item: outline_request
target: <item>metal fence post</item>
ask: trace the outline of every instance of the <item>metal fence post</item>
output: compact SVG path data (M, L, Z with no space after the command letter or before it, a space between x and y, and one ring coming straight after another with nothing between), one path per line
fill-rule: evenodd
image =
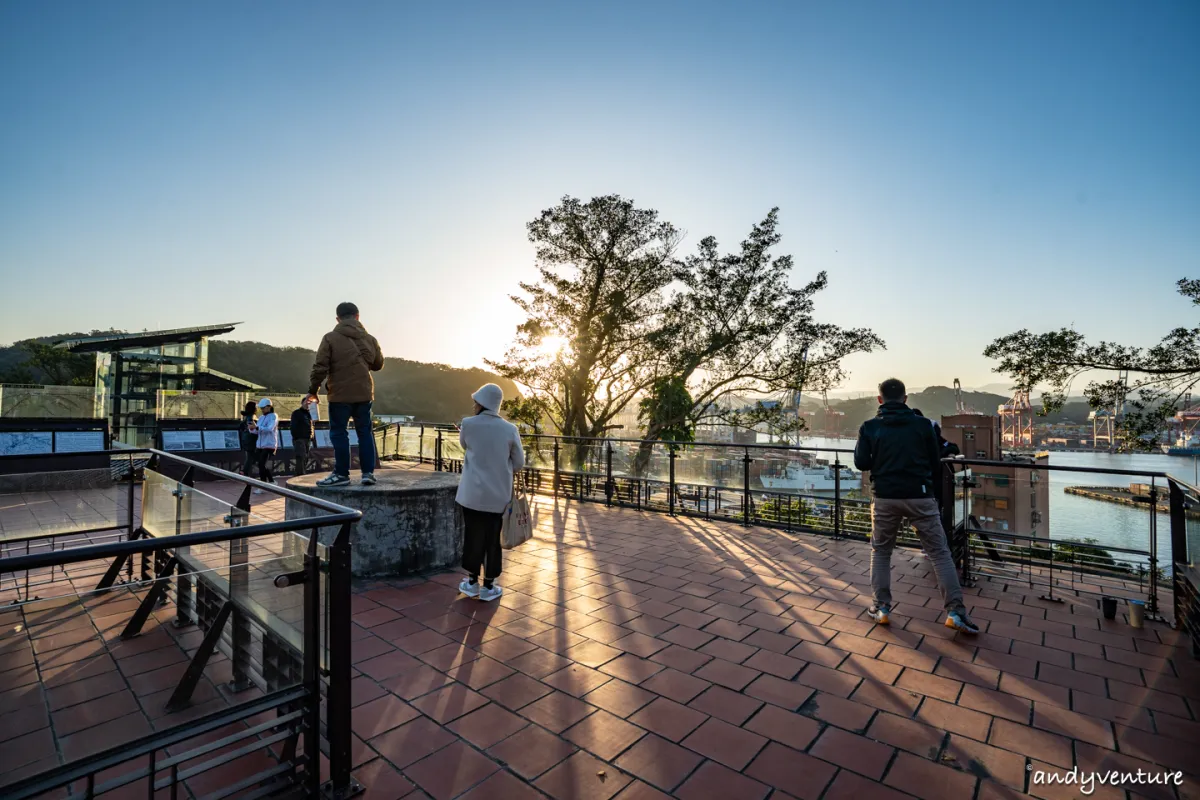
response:
M674 445L668 445L669 463L669 513L675 516L676 490L676 462L677 454Z
M611 441L606 444L606 482L605 486L606 504L612 506L613 490L613 454Z
M1149 498L1150 535L1149 592L1146 613L1155 615L1159 613L1158 600L1158 565L1157 542L1157 524L1159 491L1152 477Z
M750 468L751 460L749 453L749 448L745 448L743 462L743 523L748 526L751 522Z
M1188 550L1186 523L1185 498L1183 491L1175 481L1169 479L1168 484L1170 515L1171 557L1173 580L1173 607L1175 616L1174 627L1178 630L1182 625L1182 618L1189 612L1185 605L1185 594L1183 590L1184 572L1182 566L1191 563L1192 557ZM1196 641L1195 637L1193 641L1194 646Z
M840 455L835 453L834 478L835 497L834 500L834 534L835 538L840 538L842 531L842 514L843 512L841 500L840 479L841 464L840 463Z
M442 453L443 441L441 429L438 429L435 444L435 471L442 471L443 467L443 458Z
M135 468L133 454L131 451L128 455L128 479L127 500L128 504L127 523L127 540L133 540L135 536L134 522L135 518L134 506L135 488ZM133 582L133 569L134 557L131 556L127 561L127 578L128 582Z
M303 637L304 647L302 667L302 679L308 694L305 705L303 732L306 783L308 796L315 796L320 793L320 741L321 689L319 679L321 640L320 569L317 547L317 529L313 528L304 556L303 613Z
M329 747L330 780L326 786L325 796L334 800L343 800L364 790L349 774L352 766L351 737L351 682L352 678L351 653L351 611L352 591L350 523L343 523L329 551L328 619L329 671L327 715L327 739Z
M424 464L424 449L423 447L425 435L425 426L421 424L419 433L418 456L418 464Z
M554 448L553 452L554 464L553 489L555 497L559 496L560 486L560 439L556 437L554 441Z

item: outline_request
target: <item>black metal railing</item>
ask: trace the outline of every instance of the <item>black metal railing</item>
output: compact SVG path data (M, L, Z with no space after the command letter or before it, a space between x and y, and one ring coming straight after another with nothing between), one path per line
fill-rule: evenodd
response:
M965 583L983 577L1024 584L1048 601L1061 603L1062 595L1109 597L1119 601L1144 603L1145 618L1166 621L1188 629L1194 641L1200 625L1194 603L1187 599L1196 595L1196 559L1200 551L1200 491L1163 472L1065 466L1031 461L997 461L957 458L945 461L944 496L955 498L943 510L952 550ZM1083 500L1090 514L1103 515L1104 501L1141 507L1131 513L1131 524L1141 530L1123 545L1096 538L1114 525L1111 514L1091 530L1096 536L1050 538L1048 482L1052 473L1138 480L1129 491L1112 485L1093 499ZM1014 500L1030 503L1016 508L1020 527L1009 527ZM1003 523L987 515L996 509L1005 511ZM1171 535L1164 540L1159 527L1165 518ZM1164 498L1167 502L1167 514L1162 513ZM1040 496L1047 506L1038 508ZM1019 516L1028 513L1028 523Z
M71 614L86 614L107 595L122 593L137 601L114 644L135 643L153 617L160 619L174 600L174 627L196 626L203 634L163 707L156 731L0 787L4 798L31 798L69 788L88 797L141 783L152 797L160 789L175 796L182 785L253 754L269 754L268 765L223 787L214 797L239 793L256 797L299 791L305 796L350 797L362 789L351 776L350 531L361 512L158 450L116 450L111 457L131 465L112 491L124 492L130 504L120 524L73 530L23 531L7 540L0 530L0 590L15 598L6 609L36 623L44 614L58 621ZM218 653L228 659L230 681L221 688L228 706L171 725L171 715L192 706L195 691ZM254 488L296 502L310 517L273 521L256 515L249 501ZM200 476L241 484L241 495L231 503L196 488ZM39 478L42 493L73 496L70 477ZM141 485L141 519L135 524L133 497ZM329 780L321 784L321 753L328 757ZM0 639L23 635L7 629Z
M946 460L942 479L943 519L954 557L967 581L984 576L1025 583L1052 600L1065 592L1143 601L1149 618L1165 617L1164 593L1170 596L1178 623L1200 631L1195 560L1200 547L1198 491L1163 472L1068 467L1029 461L956 459ZM864 540L870 537L870 501L858 475L848 470L852 450L767 444L688 443L525 434L527 466L518 481L530 492L612 505ZM1144 506L1127 543L1093 540L1090 536L1050 538L1048 476L1052 470L1147 481L1147 491L1133 499ZM454 425L398 424L389 441L410 443L387 456L426 461L439 471L462 471L462 452ZM829 490L773 489L767 472L799 461L828 469ZM1171 538L1160 537L1158 512L1168 502ZM903 546L920 546L914 531L906 527L897 541ZM1014 482L1025 481L1025 500ZM1092 510L1103 517L1103 505Z

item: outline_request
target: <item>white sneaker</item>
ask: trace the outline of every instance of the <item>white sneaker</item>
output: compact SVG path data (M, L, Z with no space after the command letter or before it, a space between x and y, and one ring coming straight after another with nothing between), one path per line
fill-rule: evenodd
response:
M478 582L473 584L466 578L464 578L459 585L458 590L463 594L469 597L478 598L480 594L480 590L481 586Z
M264 494L264 490L256 488L255 488L252 493L252 494L256 495L260 495Z
M501 597L503 590L501 586L494 585L490 588L485 586L479 589L478 599L481 601L488 602L496 600Z

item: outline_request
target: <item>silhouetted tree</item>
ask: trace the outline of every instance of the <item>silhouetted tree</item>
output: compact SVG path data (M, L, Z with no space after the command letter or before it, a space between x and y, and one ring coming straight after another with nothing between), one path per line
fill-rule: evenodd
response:
M1200 327L1178 327L1167 333L1157 345L1145 348L1104 341L1089 343L1084 335L1069 327L1037 335L1025 329L997 339L985 348L984 356L1000 360L994 371L1010 376L1018 389L1033 391L1040 386L1047 387L1042 399L1042 413L1060 411L1075 380L1088 373L1096 372L1106 376L1088 383L1083 391L1093 409L1112 408L1124 404L1124 416L1117 422L1123 435L1122 448L1128 450L1150 449L1157 444L1167 419L1175 414L1183 397L1200 382ZM1176 283L1178 293L1200 306L1200 280L1182 279Z

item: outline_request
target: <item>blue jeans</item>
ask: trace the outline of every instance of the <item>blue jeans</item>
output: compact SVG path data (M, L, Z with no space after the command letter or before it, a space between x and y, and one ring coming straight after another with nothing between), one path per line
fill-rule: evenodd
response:
M371 418L372 401L354 403L329 402L330 437L335 456L334 473L348 477L350 470L350 446L347 426L352 416L354 420L359 443L360 465L363 473L375 472L376 454Z

